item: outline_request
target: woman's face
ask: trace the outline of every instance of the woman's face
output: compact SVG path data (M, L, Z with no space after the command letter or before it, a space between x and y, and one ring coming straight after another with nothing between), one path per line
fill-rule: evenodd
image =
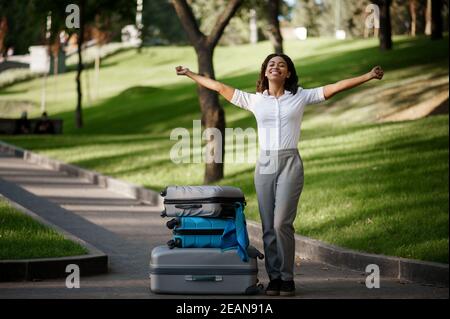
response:
M286 62L282 57L276 56L272 58L271 58L268 63L265 71L265 75L268 79L270 81L277 81L284 82L286 78L290 77L290 73L288 70L288 66Z

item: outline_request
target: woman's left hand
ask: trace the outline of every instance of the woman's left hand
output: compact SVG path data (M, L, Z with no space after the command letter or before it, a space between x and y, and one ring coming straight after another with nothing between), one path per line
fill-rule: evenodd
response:
M375 79L381 80L383 77L384 73L383 69L379 66L377 66L373 68L370 73L372 78Z

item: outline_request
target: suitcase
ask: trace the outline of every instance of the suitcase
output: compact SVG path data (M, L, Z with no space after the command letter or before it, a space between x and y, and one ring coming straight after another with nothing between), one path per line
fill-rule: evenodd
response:
M235 249L222 251L220 248L195 248L185 249L179 248L171 249L166 246L158 246L152 250L150 261L150 287L153 293L170 294L256 294L262 289L262 285L259 285L257 276L258 272L257 258L262 259L265 257L256 248L249 246L247 250L250 258L248 262L242 262Z
M164 198L164 210L160 216L175 217L194 216L203 217L226 218L233 218L235 213L236 201L246 205L244 194L239 188L228 186L168 186L160 193Z
M175 218L170 220L166 224L169 229L173 229L173 234L172 239L167 242L168 247L172 248L176 247L181 248L221 248L221 239L225 229L230 221L232 224L233 220L229 219L204 218L202 217L183 217L181 218Z

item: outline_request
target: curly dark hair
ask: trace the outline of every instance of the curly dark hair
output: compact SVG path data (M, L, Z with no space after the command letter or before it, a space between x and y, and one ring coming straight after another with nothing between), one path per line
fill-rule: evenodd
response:
M269 85L267 77L266 78L265 73L267 65L272 58L277 56L283 58L287 64L288 70L290 72L290 76L286 80L284 84L284 89L291 92L294 96L298 90L298 77L295 68L294 64L290 58L284 54L280 54L274 53L267 56L263 63L261 67L260 75L256 85L256 91L261 93L268 89Z

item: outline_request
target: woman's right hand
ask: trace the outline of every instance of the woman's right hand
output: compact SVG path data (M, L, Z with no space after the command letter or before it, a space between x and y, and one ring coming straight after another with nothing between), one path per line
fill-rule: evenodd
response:
M187 75L187 74L190 70L187 68L182 66L178 66L177 65L176 70L177 75Z

